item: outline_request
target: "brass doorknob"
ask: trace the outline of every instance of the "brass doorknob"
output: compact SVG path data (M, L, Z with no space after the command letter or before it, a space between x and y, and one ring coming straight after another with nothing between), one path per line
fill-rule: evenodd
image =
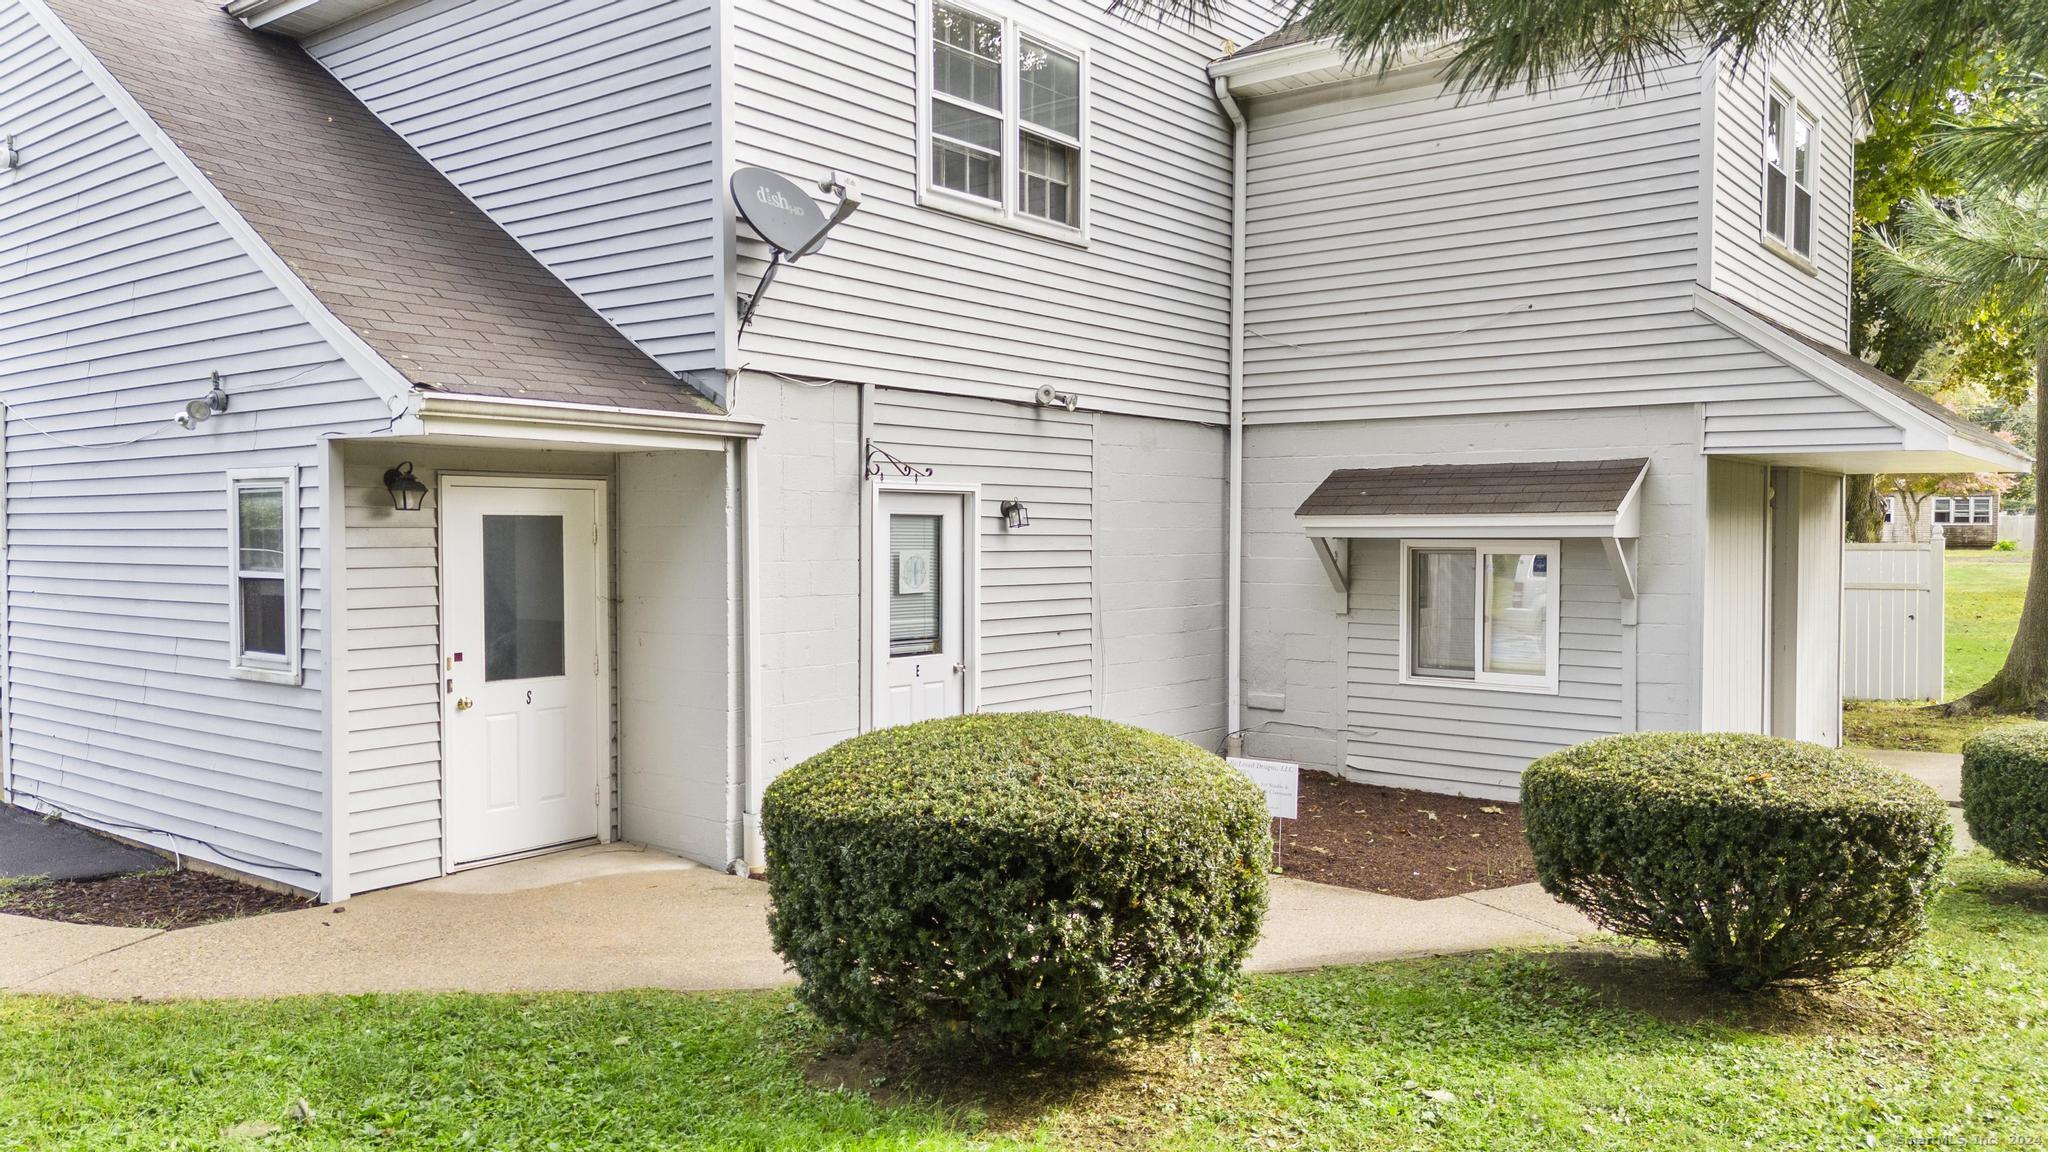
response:
M455 701L455 706L458 711L468 710L474 706L474 702L471 698L465 697L460 697Z

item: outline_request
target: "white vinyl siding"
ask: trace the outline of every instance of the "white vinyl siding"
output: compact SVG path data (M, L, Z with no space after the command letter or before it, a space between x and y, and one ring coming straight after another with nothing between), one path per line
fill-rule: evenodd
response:
M1714 153L1711 188L1711 250L1706 282L1715 290L1806 335L1836 347L1847 347L1854 123L1833 51L1813 45L1789 45L1769 59L1732 63L1723 52L1713 69ZM1791 238L1774 248L1766 218L1766 94L1774 89L1784 93L1813 124L1811 249L1798 260L1789 259Z
M1769 533L1769 471L1765 466L1715 458L1709 461L1705 511L1706 539L1704 552L1702 716L1701 730L1752 733L1765 732L1767 684Z
M895 390L878 391L873 435L875 442L906 461L934 469L944 482L980 485L980 504L975 517L980 538L979 702L988 711L1047 710L1089 712L1095 705L1096 643L1093 419L1089 416ZM1006 529L999 505L1008 498L1021 500L1030 508L1030 527Z
M320 524L322 435L377 432L390 415L116 107L20 2L0 0L0 121L22 152L22 165L0 178L0 338L0 398L6 402L6 563L10 800L33 809L53 808L156 846L306 888L319 888L325 847L324 693L328 672ZM234 678L227 475L233 469L297 470L297 530L286 543L298 601L287 639L303 656L303 684L265 683ZM209 391L211 372L220 371L233 406L190 432L172 426L171 414Z
M714 0L615 0L602 4L563 4L550 0L427 0L314 41L308 50L362 101L596 311L672 372L706 368L720 362L720 279L715 232L725 218L713 144L719 113Z
M1221 5L1207 27L1129 21L1089 0L1038 0L1009 6L1025 31L1088 54L1088 245L1083 247L919 205L919 7L904 0L791 0L731 8L734 159L809 180L828 167L858 174L866 200L819 254L779 278L745 336L737 359L758 370L1023 402L1043 383L1078 394L1083 409L1215 421L1225 412L1230 219L1230 133L1204 71L1227 37L1244 44L1278 24L1274 15L1245 2ZM742 235L739 291L749 291L765 266L766 248Z

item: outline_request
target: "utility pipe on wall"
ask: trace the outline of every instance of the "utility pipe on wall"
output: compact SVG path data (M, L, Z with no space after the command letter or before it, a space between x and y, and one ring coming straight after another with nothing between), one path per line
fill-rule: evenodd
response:
M1244 248L1248 131L1245 115L1229 91L1229 79L1221 76L1214 83L1218 100L1233 125L1230 260L1230 295L1228 309L1228 473L1226 611L1226 701L1225 752L1231 755L1242 754L1241 693L1242 689L1243 428L1243 326L1245 259Z

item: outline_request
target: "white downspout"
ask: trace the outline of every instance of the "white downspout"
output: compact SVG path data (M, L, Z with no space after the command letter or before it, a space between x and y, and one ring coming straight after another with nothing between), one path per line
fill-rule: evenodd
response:
M1218 100L1233 126L1230 261L1230 295L1228 313L1228 480L1226 608L1226 702L1225 753L1238 756L1243 750L1241 710L1242 678L1243 454L1243 322L1245 267L1245 228L1248 128L1244 113L1229 91L1229 78L1220 76L1213 81Z

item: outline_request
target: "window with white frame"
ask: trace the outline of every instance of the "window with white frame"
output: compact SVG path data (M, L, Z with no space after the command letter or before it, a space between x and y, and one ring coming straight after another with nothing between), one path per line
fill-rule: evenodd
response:
M1932 523L1939 525L1987 525L1993 523L1995 510L1994 497L1987 495L1960 498L1936 497L1932 500Z
M296 538L296 472L290 469L276 472L238 472L229 474L231 664L236 673L248 678L285 681L296 681L299 652L293 620L296 612L298 573Z
M980 212L1002 221L1079 230L1082 225L1086 154L1084 116L1086 69L1083 53L1065 49L1009 20L970 7L934 0L928 8L927 87L923 148L926 192L937 202Z
M1491 687L1554 691L1557 684L1558 548L1556 542L1404 542L1402 549L1402 679L1411 682L1436 682Z
M1764 132L1764 231L1772 239L1804 257L1812 254L1814 227L1814 185L1817 167L1818 134L1813 119L1783 90L1773 85L1768 91Z

